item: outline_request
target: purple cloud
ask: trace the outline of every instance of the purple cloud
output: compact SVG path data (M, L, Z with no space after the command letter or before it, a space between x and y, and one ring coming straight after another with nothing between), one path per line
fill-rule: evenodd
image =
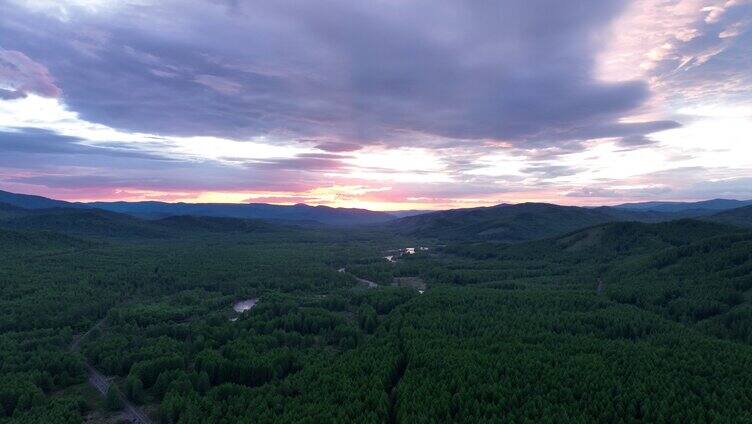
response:
M311 172L343 170L344 166L341 160L343 157L336 155L330 155L325 154L321 155L299 155L293 158L268 159L262 160L255 160L247 163L247 167L252 169L275 170L287 170Z
M359 150L361 147L360 145L351 143L328 142L326 143L322 143L315 146L316 148L324 151L340 153L338 152L350 152Z
M230 166L219 161L182 159L140 150L127 143L114 141L99 146L87 145L83 139L36 128L19 128L12 131L0 131L0 186L7 190L27 191L31 190L40 194L61 193L70 198L118 198L116 194L136 190L187 193L191 195L206 191L231 192L303 192L331 183L331 179L322 175L321 171L343 170L345 156L327 153L301 154L291 158L257 160L237 159L245 166Z
M139 9L123 6L103 19L98 15L82 13L67 21L13 7L0 20L0 35L5 47L28 53L49 68L65 93L65 102L85 119L122 129L172 135L212 135L243 139L260 135L319 141L321 150L350 152L363 144L415 144L413 133L458 140L501 139L520 147L557 145L569 141L605 136L620 137L636 130L616 120L642 104L649 95L644 82L604 83L591 76L597 45L592 38L623 10L622 0L593 0L576 3L537 0L523 4L512 0L461 4L451 1L387 2L379 7L345 0L331 0L318 4L284 1L272 2L163 2ZM642 132L654 129L649 122ZM17 21L28 25L20 30Z
M56 97L60 95L60 89L55 85L52 77L46 67L36 62L20 51L10 50L5 50L0 45L0 83L12 89L4 89L0 90L0 98L5 99L11 99L25 97L26 93L34 93L46 97Z
M0 111L3 125L35 125L80 133L118 134L83 122L48 123L64 113L120 130L126 139L141 138L140 143L91 141L38 128L0 129L0 184L44 187L69 193L79 188L100 192L125 188L161 191L257 192L271 199L305 198L315 188L362 187L372 201L452 202L459 197L480 203L502 198L557 199L680 196L709 192L745 194L749 162L713 160L711 150L698 148L693 126L711 117L682 115L683 111L716 101L734 106L748 103L752 9L750 2L718 2L721 8L656 8L651 0L585 0L577 2L495 0L459 3L452 0L384 0L377 4L348 0L323 0L318 2L242 0L155 0L138 2L109 2L103 7L82 7L64 2L47 9L19 1L5 2L0 13ZM611 171L604 161L618 157L599 148L603 138L615 142L625 160L651 150L642 175ZM638 75L641 80L623 80L618 72L603 76L603 53L636 61L624 75ZM628 27L626 50L606 51L619 36L611 25L635 15L639 25ZM60 108L41 119L33 115L37 96L53 98L37 104ZM179 139L170 136L214 136L223 138L214 152L199 143L212 143L211 139ZM746 127L740 122L723 148L733 150L733 137L743 138ZM688 138L655 135L682 126ZM421 147L401 150L405 156L390 156L393 147ZM284 149L263 150L263 144L286 145ZM254 142L243 146L230 140ZM593 154L575 155L591 148ZM578 181L582 188L563 181Z
M543 163L544 164L533 164L533 165L522 169L522 172L531 174L541 178L554 178L562 176L574 175L582 171L582 169L568 166L547 164Z
M12 90L0 89L0 100L12 100L21 98L25 98L27 96L24 92L17 90Z

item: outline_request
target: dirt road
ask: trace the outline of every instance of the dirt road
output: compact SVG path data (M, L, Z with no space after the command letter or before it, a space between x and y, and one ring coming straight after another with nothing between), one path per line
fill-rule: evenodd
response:
M375 283L375 282L358 277L351 273L347 273L346 268L341 268L337 270L340 273L346 273L352 276L360 283L370 288L374 288L379 287L379 284Z
M133 404L117 389L117 393L121 400L123 405L123 414L128 422L136 424L151 424L152 422L144 412L140 408ZM100 393L102 397L106 396L111 384L108 378L102 374L84 357L84 363L87 370L89 384L93 387ZM80 354L80 342L90 334L95 329L101 327L105 320L104 318L99 321L86 332L74 339L70 346L70 350Z

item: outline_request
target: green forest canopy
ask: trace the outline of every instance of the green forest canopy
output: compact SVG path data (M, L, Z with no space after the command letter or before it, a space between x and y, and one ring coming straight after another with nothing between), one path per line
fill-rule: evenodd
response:
M69 235L20 229L0 231L0 374L0 423L79 423L91 414L112 418L115 400L98 399L86 386L86 360L113 380L117 388L159 423L291 422L749 422L752 416L752 307L752 233L733 226L688 220L656 224L608 223L543 241L509 244L490 241L455 242L399 256L395 264L382 259L388 251L423 242L386 232L368 229L303 228L214 220L197 223L184 218L169 223L170 229L154 237L152 225L122 221L124 234ZM260 298L255 308L239 315L230 308L235 301ZM423 284L425 292L391 283L408 277ZM72 342L100 322L80 343L80 350L71 349ZM354 276L381 284L368 290ZM77 221L78 228L99 228L93 223Z

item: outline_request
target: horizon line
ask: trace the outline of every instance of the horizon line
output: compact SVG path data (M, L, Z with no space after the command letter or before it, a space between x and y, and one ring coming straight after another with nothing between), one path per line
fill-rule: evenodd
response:
M376 212L400 212L417 211L434 212L461 209L484 208L505 205L517 205L529 203L546 204L567 207L573 207L592 208L654 203L667 204L698 203L716 201L752 202L752 199L741 199L720 197L680 200L653 200L618 202L588 205L572 204L563 204L554 202L527 200L518 202L505 200L497 203L489 203L472 206L441 208L429 208L375 209L353 206L336 206L325 204L298 202L281 203L265 202L217 202L154 200L150 199L134 200L69 200L61 198L4 190L0 189L0 192L8 193L14 195L35 197L78 205L89 205L97 203L125 203L129 204L148 203L157 203L169 205L233 205L237 206L248 205L291 206L325 207L336 209L352 209Z

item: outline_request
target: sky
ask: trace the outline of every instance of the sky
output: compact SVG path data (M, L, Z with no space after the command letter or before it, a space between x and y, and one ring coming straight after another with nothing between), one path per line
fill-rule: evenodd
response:
M455 0L264 0L0 0L0 189L76 201L95 200L300 203L381 210L438 209L536 201L575 205L595 205L657 200L697 200L715 198L752 199L752 0L512 0L459 2Z

